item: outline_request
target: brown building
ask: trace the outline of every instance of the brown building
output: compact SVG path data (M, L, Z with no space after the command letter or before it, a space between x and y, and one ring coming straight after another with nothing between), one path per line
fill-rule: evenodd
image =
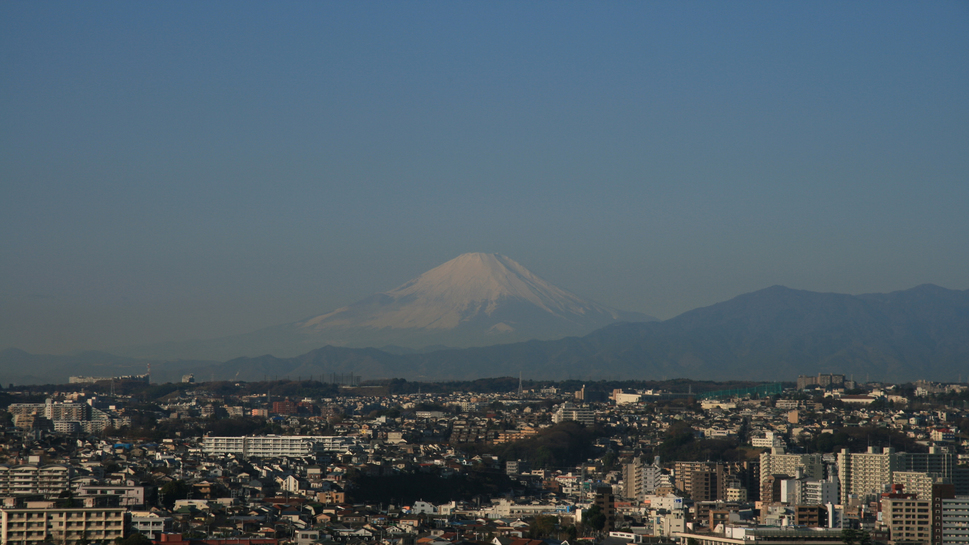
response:
M728 475L727 482L731 477L740 481L741 486L747 490L747 501L760 501L760 464L759 460L749 460L741 462L726 462L725 467Z
M729 523L730 515L731 511L723 509L710 509L708 518L709 524L708 528L712 531L716 528L718 524L725 524Z
M933 484L932 489L931 507L932 523L930 537L933 545L941 545L943 541L943 527L942 523L943 505L943 500L956 498L955 486L951 484Z
M674 485L695 501L712 501L726 499L725 494L727 475L723 462L674 462Z
M326 505L341 504L345 502L345 493L341 491L326 491L324 492L318 492L317 497L318 501Z
M273 407L272 412L276 414L283 415L296 415L298 410L297 404L287 399L288 400L273 402Z
M605 517L605 524L603 530L607 532L614 529L616 520L615 499L611 487L601 487L597 489L594 503L600 510Z
M760 501L767 503L776 503L784 501L781 492L781 481L792 478L790 476L782 474L777 474L769 476L763 480L760 493Z
M827 510L824 506L818 505L809 506L801 505L793 507L795 514L795 526L823 528L827 526Z

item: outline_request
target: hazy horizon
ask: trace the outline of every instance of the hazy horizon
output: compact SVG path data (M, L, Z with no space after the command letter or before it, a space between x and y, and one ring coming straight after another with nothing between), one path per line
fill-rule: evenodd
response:
M854 294L905 290L924 283L969 290L969 152L969 3L953 2L764 3L290 3L0 3L0 317L0 346L51 353L233 335L318 315L389 290L461 254L477 251L504 254L553 284L607 306L666 318L769 286Z

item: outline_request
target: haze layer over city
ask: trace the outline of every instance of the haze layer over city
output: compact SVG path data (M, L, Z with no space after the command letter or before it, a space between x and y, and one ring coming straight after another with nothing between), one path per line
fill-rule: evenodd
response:
M226 338L312 319L390 291L462 255L500 255L552 287L615 319L623 312L662 320L773 286L852 295L895 292L930 283L957 292L969 288L969 176L969 9L965 2L741 3L136 3L0 3L0 346L45 355ZM491 333L517 328L506 321L487 325Z

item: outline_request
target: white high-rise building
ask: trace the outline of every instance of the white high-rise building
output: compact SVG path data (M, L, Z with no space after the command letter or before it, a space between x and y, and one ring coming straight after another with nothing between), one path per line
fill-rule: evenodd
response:
M831 476L825 480L811 480L805 481L803 491L803 496L801 500L801 504L806 505L814 505L839 504L840 483L837 476Z
M898 484L903 486L903 490L907 493L915 494L918 499L923 500L930 500L932 496L932 490L933 484L940 484L945 481L940 476L922 472L910 471L894 471L892 478L892 484Z
M662 469L660 465L660 457L656 456L652 464L648 465L644 465L641 459L637 457L631 463L627 464L623 467L623 494L625 498L641 500L644 495L653 493L660 484L662 475Z
M800 478L802 477L811 480L819 480L823 478L822 454L786 454L783 447L775 447L769 452L761 453L760 458L760 481L762 485L771 475L786 475L790 477Z
M837 456L838 471L841 484L841 492L840 497L842 505L847 505L850 497L854 496L863 500L872 499L888 489L893 482L893 473L903 468L903 457L890 447L884 447L880 453L876 451L875 447L869 447L867 453L853 454L844 448Z

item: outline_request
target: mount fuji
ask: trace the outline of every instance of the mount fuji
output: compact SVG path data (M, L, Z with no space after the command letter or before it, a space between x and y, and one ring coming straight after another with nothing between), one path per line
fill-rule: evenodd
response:
M619 311L581 298L540 278L512 259L498 254L468 253L447 262L390 291L375 294L351 305L304 320L221 339L158 344L115 352L137 357L219 359L270 354L280 357L295 356L323 346L372 347L406 351L435 346L461 348L511 343L529 340L547 340L584 335L613 323L655 321L652 317L639 313Z

